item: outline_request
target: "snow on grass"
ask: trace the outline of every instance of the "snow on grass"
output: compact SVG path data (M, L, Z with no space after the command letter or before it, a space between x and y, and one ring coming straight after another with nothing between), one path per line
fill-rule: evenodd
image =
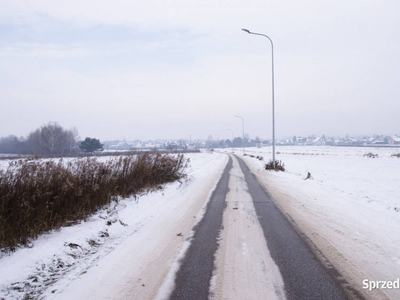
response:
M270 148L246 148L246 153L255 157L245 156L245 161L266 187L280 209L290 216L300 228L352 285L362 291L368 299L400 299L400 290L396 289L375 290L371 291L362 290L362 280L396 280L400 273L400 159L392 155L400 152L398 148L298 147L277 147L276 159L284 161L287 172L265 171L263 165L272 157ZM314 179L305 180L309 171ZM368 153L378 154L376 158L368 157ZM263 156L264 162L257 160L255 156ZM240 151L235 152L241 155Z
M191 159L188 181L181 183L177 182L166 185L164 189L138 198L121 199L118 203L113 203L80 224L44 234L32 243L31 248L21 248L13 253L2 253L0 260L0 299L23 299L29 297L36 299L98 299L123 298L127 295L141 299L151 298L161 285L168 271L195 223L201 215L201 211L207 201L215 183L218 179L227 161L227 156L219 154L188 154L187 157Z

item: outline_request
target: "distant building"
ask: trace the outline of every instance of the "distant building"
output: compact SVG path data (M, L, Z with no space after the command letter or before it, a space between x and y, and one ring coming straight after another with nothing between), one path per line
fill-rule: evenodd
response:
M388 138L388 144L400 144L400 137L398 136L392 136Z

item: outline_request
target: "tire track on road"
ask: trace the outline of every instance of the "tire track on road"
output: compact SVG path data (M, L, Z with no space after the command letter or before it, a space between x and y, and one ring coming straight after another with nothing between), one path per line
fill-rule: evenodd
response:
M191 244L183 259L179 270L176 275L175 283L175 287L170 297L171 300L189 300L187 299L205 300L209 298L210 282L214 268L214 255L218 248L218 238L222 225L222 220L223 212L226 206L225 198L228 191L229 173L232 167L232 158L229 156L229 160L219 181L207 205L205 214L200 222L193 229L194 232Z
M272 201L243 160L236 156L246 179L254 204L271 255L275 262L278 266L283 277L287 299L323 299L338 300L347 299L340 287L330 276L298 234Z

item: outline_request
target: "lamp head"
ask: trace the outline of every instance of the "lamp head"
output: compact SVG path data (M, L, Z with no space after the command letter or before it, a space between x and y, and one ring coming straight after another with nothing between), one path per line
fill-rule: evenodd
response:
M244 31L250 34L251 32L247 29L242 29L242 31Z

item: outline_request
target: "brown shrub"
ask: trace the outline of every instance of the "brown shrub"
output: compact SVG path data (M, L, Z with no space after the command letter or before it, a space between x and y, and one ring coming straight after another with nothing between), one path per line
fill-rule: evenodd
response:
M0 248L9 247L13 248L19 244L25 245L43 232L61 227L72 221L84 219L103 206L109 204L112 199L118 200L118 196L123 197L128 197L150 188L185 177L185 170L189 161L181 154L174 156L146 153L138 155L130 155L117 157L105 162L101 162L96 158L79 158L66 163L61 159L57 162L50 160L44 161L37 158L15 161L11 162L5 171L0 170Z
M377 158L378 156L378 154L374 154L370 152L370 153L365 154L363 155L364 157L373 158Z
M265 165L265 169L267 170L284 171L285 171L285 167L283 162L280 160L278 161L277 159L275 162L275 170L273 166L273 161L271 160L266 164Z

